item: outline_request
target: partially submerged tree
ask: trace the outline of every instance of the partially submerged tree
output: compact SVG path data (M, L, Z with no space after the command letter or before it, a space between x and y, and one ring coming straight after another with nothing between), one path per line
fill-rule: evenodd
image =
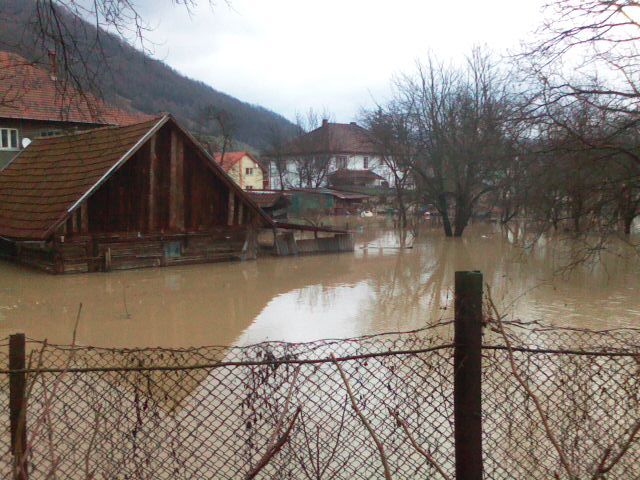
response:
M397 83L395 104L408 116L408 147L413 152L412 170L418 192L433 203L442 217L444 230L446 236L461 236L480 202L491 192L496 192L500 185L505 167L514 158L505 126L510 112L510 97L506 78L488 54L476 47L463 67L447 66L431 57L423 64L419 64L415 75L402 77Z
M278 125L273 124L269 126L268 141L268 145L265 153L265 157L269 170L269 174L272 181L272 187L276 187L282 190L286 189L289 185L288 184L289 175L287 158L285 149L291 138L290 132L286 131Z
M399 228L407 227L407 214L409 198L413 184L412 170L415 163L414 150L411 141L409 114L392 102L384 108L380 107L373 111L365 114L364 122L374 138L378 149L377 153L382 164L387 167L393 178L392 186L395 194L395 201L399 214Z

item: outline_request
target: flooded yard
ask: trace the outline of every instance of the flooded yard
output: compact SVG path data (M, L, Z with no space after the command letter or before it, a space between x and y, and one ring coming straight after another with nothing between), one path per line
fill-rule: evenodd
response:
M359 221L355 253L279 258L262 257L257 261L212 264L66 276L53 276L4 262L0 263L0 337L22 331L29 337L60 343L69 343L79 305L83 305L77 340L82 345L129 347L138 346L183 347L205 345L241 345L268 340L303 341L414 329L451 316L453 273L464 268L482 270L498 305L512 316L528 320L542 320L557 325L599 328L638 325L640 317L640 263L636 257L607 255L593 265L576 267L569 275L557 274L563 262L554 243L543 243L528 251L514 246L508 235L492 224L478 224L469 229L462 239L445 239L440 229L425 227L415 239L408 238L407 248L401 248L397 234L386 224Z

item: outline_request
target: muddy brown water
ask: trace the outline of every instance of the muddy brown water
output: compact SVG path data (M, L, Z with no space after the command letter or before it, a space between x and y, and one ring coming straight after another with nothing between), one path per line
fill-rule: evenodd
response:
M79 303L83 305L76 342L83 345L129 347L159 346L170 347L246 344L269 340L304 341L413 329L452 315L451 302L454 271L464 269L482 270L499 306L513 317L562 325L596 328L640 326L640 263L634 255L607 255L592 265L576 267L569 275L558 275L563 256L553 241L544 242L528 252L511 244L512 237L489 223L472 226L462 239L445 239L439 229L424 227L417 239L407 239L412 248L401 249L398 235L385 223L352 220L350 227L358 227L356 252L287 258L267 258L241 263L226 263L68 276L53 276L0 261L0 338L15 332L24 332L30 337L63 344L70 341Z

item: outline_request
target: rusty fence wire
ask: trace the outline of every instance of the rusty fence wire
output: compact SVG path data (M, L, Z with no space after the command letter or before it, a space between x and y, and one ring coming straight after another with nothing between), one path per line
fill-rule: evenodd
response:
M26 437L24 463L16 466L11 452L9 412L0 415L1 440L0 473L4 479L27 472L29 479L231 479L253 478L276 479L372 479L455 478L454 411L454 349L451 322L417 331L297 344L272 342L243 347L209 347L179 350L159 349L112 349L53 345L27 340ZM638 420L640 416L640 332L633 330L594 332L512 324L500 329L489 323L483 336L482 378L484 478L524 479L579 478L640 478ZM9 404L9 369L0 372L0 406ZM8 365L8 340L0 340L0 364Z

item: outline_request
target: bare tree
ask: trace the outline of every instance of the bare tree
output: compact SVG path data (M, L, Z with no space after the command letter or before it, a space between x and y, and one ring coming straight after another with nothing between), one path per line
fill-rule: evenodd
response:
M410 119L408 113L393 102L384 108L380 107L373 111L365 113L364 122L376 141L377 151L382 163L386 166L393 176L393 186L396 203L399 213L399 227L404 228L407 224L408 199L413 182L412 172L415 161L414 149L411 144Z
M201 125L206 131L201 133L201 137L208 132L215 135L216 139L212 143L207 142L211 154L220 153L220 165L224 167L225 155L232 147L236 126L232 116L227 110L218 108L212 105L203 108L200 113Z
M285 145L283 151L286 162L286 169L289 174L288 186L299 188L318 188L324 185L330 172L332 155L331 148L332 142L330 129L319 130L325 120L328 121L333 117L326 108L320 113L311 108L306 113L302 114L298 112L296 116L296 124L297 136Z
M97 99L102 97L103 83L109 73L112 60L106 52L104 43L107 36L114 35L121 41L146 53L151 53L153 47L148 38L151 27L149 21L144 17L141 2L134 0L35 0L34 9L27 27L28 31L14 40L15 45L6 45L10 48L22 46L34 51L33 63L47 63L47 54L54 53L56 58L58 96L62 98L71 98L70 92L83 103L84 107L99 110L101 106ZM166 0L169 4L191 11L199 4L207 3L214 7L213 0ZM99 111L91 112L99 116Z
M396 100L409 117L410 139L415 156L412 168L417 188L424 198L434 203L443 220L444 231L447 236L461 236L479 203L489 192L494 192L499 188L504 167L514 158L505 126L509 113L511 99L506 78L488 54L476 48L468 58L465 67L446 66L432 57L424 64L419 64L415 75L402 77L396 87Z
M273 124L269 126L268 145L265 155L269 170L270 177L275 178L275 184L279 189L283 190L289 186L288 182L289 178L288 163L285 148L288 143L291 139L291 135L287 132L279 125Z

